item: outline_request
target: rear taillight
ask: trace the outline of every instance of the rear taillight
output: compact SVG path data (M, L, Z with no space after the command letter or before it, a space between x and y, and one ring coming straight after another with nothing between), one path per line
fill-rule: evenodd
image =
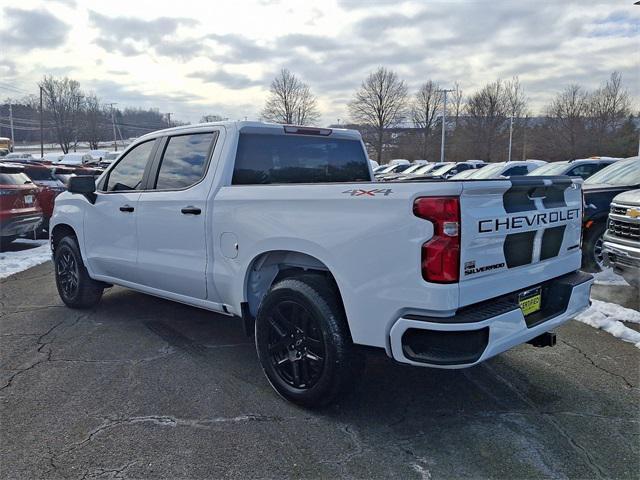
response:
M423 197L415 200L413 208L414 214L433 223L434 227L434 236L422 246L421 265L423 279L429 282L440 283L454 283L459 281L460 259L460 209L458 197Z

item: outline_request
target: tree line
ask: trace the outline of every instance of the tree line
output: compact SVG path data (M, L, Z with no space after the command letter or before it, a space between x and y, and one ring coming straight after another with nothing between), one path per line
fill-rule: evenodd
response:
M182 124L182 122L171 122L168 116L161 113L156 109L129 108L119 109L113 104L105 104L95 93L82 90L78 82L66 77L57 79L46 75L38 85L42 90L43 106L42 110L43 142L58 144L64 153L74 150L79 142L86 142L91 149L96 149L101 142L116 140L120 142L152 131ZM0 136L10 137L11 128L10 124L12 116L15 143L37 143L40 139L40 97L35 95L27 95L20 99L7 101L0 105Z
M569 85L555 95L552 101L544 107L541 115L533 116L523 86L517 77L507 81L499 80L491 82L467 94L456 81L449 90L429 79L411 93L406 83L392 70L380 67L368 75L354 93L348 107L351 124L341 125L360 130L372 158L382 162L395 158L438 160L440 156L440 142L445 95L447 99L445 128L447 160L481 159L488 161L508 160L510 136L511 140L511 159L538 158L548 160L562 160L595 156L630 156L636 154L638 147L638 122L640 114L632 115L630 94L623 86L621 73L615 72L593 92L577 84ZM319 119L317 100L308 85L287 69L283 69L271 84L270 93L262 113L262 119L281 123L312 124Z
M440 143L445 95L447 100L445 130L447 160L481 159L488 161L499 161L508 159L508 145L511 137L511 159L537 158L548 160L561 160L601 155L630 156L637 153L640 113L633 114L630 94L624 86L621 74L615 71L596 90L590 91L577 84L572 84L559 91L537 116L533 115L523 86L517 77L507 81L495 80L471 92L464 92L457 82L446 86L428 79L413 92L397 73L384 67L379 67L365 78L348 103L349 120L340 126L354 128L361 132L371 158L384 162L394 158L438 160L440 156ZM156 130L182 124L155 109L123 108L104 103L94 93L84 91L76 80L45 76L39 84L43 94L43 125L45 143L58 143L65 154L80 142L86 142L94 149L103 141L123 140ZM307 83L287 69L282 69L273 80L260 118L280 124L316 125L320 118L317 98ZM39 96L30 95L11 102L16 142L36 143L40 138L40 117ZM9 101L0 105L0 136L9 136ZM227 119L217 115L204 115L200 121L217 121Z

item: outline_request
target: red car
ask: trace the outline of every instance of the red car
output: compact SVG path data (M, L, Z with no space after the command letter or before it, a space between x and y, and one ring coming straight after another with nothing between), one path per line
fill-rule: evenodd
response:
M34 184L24 172L24 168L4 164L0 164L0 248L4 248L19 236L36 231L43 222L43 213L38 200L39 187Z
M43 211L44 219L41 227L41 231L48 232L49 221L53 212L55 197L66 190L65 184L55 176L53 170L45 165L41 164L29 163L31 164L23 164L24 172L40 189L37 197L40 205Z

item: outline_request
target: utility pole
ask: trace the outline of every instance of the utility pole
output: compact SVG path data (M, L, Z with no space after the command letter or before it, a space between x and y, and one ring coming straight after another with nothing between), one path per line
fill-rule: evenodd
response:
M13 120L12 109L12 105L13 104L9 103L9 112L10 120L11 140L11 146L15 145L14 132Z
M40 93L40 97L39 101L40 105L40 140L41 158L44 158L43 138L43 89L41 85L39 88Z
M442 125L441 148L441 156L440 161L444 163L445 155L445 144L446 122L447 95L448 91L449 92L455 91L452 89L443 89L437 91L443 94L443 102L442 121Z
M118 104L114 102L108 104L110 107L111 118L112 122L112 126L114 142L114 151L118 152L117 151L117 139L116 132L115 119L114 110L113 106Z
M510 120L509 139L508 156L508 160L506 161L510 162L512 157L512 144L513 124L513 115L511 115Z

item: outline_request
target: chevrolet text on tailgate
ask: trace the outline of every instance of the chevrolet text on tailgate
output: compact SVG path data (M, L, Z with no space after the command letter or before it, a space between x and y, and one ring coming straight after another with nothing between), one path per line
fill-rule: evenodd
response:
M104 289L114 284L239 318L247 332L254 335L259 360L270 383L281 396L306 407L326 404L351 387L363 368L362 346L379 347L396 361L419 366L458 368L472 366L525 341L538 346L553 345L555 337L549 332L588 307L592 276L579 272L582 210L581 180L564 177L513 177L508 180L479 180L376 183L361 138L357 131L276 125L253 122L224 122L168 129L140 137L96 181L91 177L71 177L68 191L57 197L51 225L51 245L59 294L70 308L87 308L98 304Z

